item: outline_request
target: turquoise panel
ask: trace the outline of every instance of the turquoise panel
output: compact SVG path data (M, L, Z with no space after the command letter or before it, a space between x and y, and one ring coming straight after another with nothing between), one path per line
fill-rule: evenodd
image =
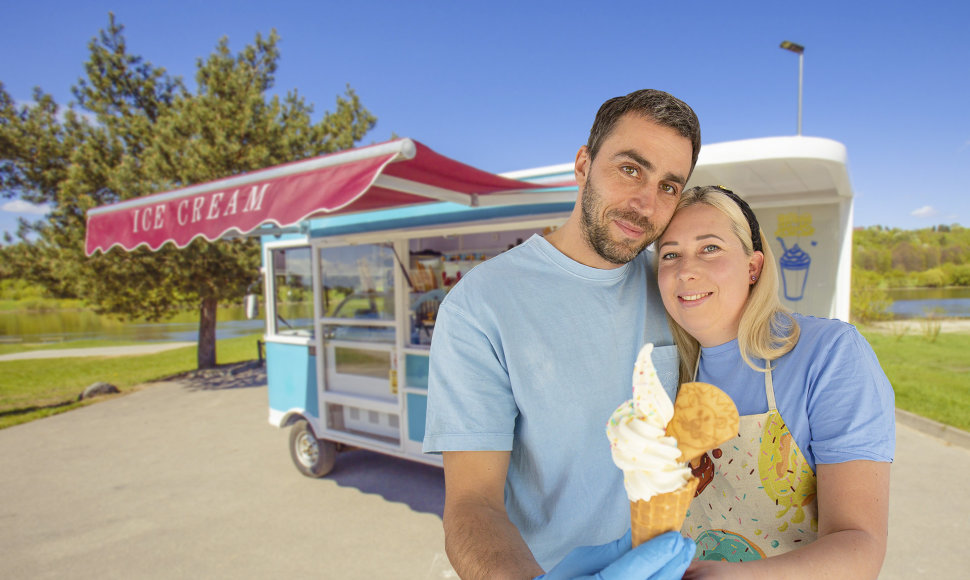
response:
M471 208L455 203L446 202L383 210L336 216L311 220L310 237L317 237L422 227L433 225L456 224L479 220L514 217L522 217L558 213L568 213L573 209L574 201L553 203L522 205L477 207Z
M407 414L409 439L418 442L422 442L424 438L426 418L427 396L409 393L407 396Z
M428 386L429 362L429 357L425 355L406 354L406 386L412 388L418 388L427 390Z
M271 409L283 412L296 409L313 416L318 417L318 404L316 378L316 365L315 356L309 356L309 346L266 342L266 358L269 404Z

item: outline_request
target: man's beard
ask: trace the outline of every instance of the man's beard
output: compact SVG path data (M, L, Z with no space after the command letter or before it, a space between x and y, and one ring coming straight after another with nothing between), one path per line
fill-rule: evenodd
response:
M633 210L610 210L604 214L602 220L598 217L602 212L603 203L590 178L586 182L582 197L581 210L581 218L582 230L587 242L602 259L614 264L621 265L629 262L658 237L659 233L649 219ZM614 240L611 236L609 225L616 218L627 222L644 231L644 237L642 241L625 240L621 241Z

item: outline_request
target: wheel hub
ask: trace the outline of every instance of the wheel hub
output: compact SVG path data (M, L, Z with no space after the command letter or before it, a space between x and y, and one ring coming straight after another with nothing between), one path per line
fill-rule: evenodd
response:
M297 454L300 461L307 467L313 467L317 462L319 458L319 447L316 439L308 433L303 433L299 438L296 447Z

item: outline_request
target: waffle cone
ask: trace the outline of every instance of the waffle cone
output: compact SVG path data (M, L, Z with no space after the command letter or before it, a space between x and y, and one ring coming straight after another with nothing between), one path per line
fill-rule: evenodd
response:
M673 417L666 428L666 435L676 438L678 447L682 452L679 461L693 461L709 450L729 440L737 435L739 426L739 415L734 403L727 394L711 384L695 382L681 384L674 406Z
M667 531L680 531L686 516L687 510L694 496L699 480L695 477L691 477L684 486L675 491L657 495L645 501L630 501L632 537L632 545L635 547Z

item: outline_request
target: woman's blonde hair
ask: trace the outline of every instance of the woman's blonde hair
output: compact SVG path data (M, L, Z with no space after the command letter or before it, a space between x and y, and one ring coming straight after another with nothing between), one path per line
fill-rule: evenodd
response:
M798 341L800 330L789 309L783 306L778 298L779 270L772 252L754 214L746 202L729 190L719 186L700 186L689 189L683 193L676 207L674 214L687 207L698 204L709 205L730 218L733 232L741 243L746 255L751 256L756 249L755 240L764 256L764 261L760 275L750 288L748 299L743 307L738 330L738 344L742 358L753 369L763 372L770 366L761 367L754 363L754 359L761 359L769 363L790 351ZM667 313L667 317L680 357L680 378L682 383L693 380L694 369L700 354L700 344Z

